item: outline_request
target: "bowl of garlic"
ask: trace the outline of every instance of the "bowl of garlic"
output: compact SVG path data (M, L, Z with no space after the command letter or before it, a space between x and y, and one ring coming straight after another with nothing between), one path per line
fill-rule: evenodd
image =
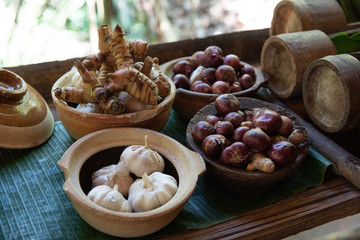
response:
M67 150L59 161L58 166L63 170L65 177L63 188L79 215L90 225L100 231L113 236L122 237L140 237L156 232L170 223L180 212L182 208L194 191L199 177L205 173L205 163L200 154L190 150L175 140L161 133L148 129L122 127L124 128L103 129L87 135L79 139Z
M88 56L83 60L75 60L73 67L55 82L51 91L52 99L60 119L65 128L71 136L77 139L97 130L114 127L141 127L159 131L164 127L169 117L172 105L175 99L176 89L171 79L161 72L158 58L148 56L142 61L134 61L147 54L148 43L139 39L126 39L122 29L118 24L112 31L108 25L104 25L98 28L99 36L99 53Z

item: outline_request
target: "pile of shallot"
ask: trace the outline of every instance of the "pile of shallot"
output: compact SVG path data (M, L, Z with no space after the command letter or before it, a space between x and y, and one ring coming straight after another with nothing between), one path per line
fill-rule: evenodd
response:
M195 126L191 133L194 141L201 145L203 150L206 155L217 158L221 162L230 166L251 170L259 170L265 172L273 172L277 168L282 168L293 164L297 158L299 148L307 144L307 134L305 129L294 128L294 124L292 119L275 111L268 108L255 108L240 110L240 102L238 98L231 94L222 94L216 98L215 103L217 114L207 116L205 120L199 121Z
M176 87L202 93L219 94L238 92L249 88L254 85L256 78L255 70L251 65L243 64L238 56L234 54L230 54L223 56L223 52L221 48L217 46L209 46L203 51L197 51L187 60L181 60L173 65L173 74L172 79Z

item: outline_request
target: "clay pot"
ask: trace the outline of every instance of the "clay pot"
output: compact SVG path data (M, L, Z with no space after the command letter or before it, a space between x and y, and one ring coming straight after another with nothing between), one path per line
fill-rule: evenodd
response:
M20 76L8 70L0 69L0 132L3 137L0 138L0 147L14 149L29 148L37 146L48 140L52 133L54 128L54 120L52 114L45 101L39 93L22 79Z
M94 113L86 113L77 110L73 107L55 97L54 90L61 87L70 86L70 83L73 72L71 70L65 74L54 83L51 93L53 101L60 119L65 128L71 136L78 140L81 137L98 130L102 129L118 127L140 127L160 131L165 125L169 117L171 110L171 108L175 98L175 86L172 81L168 79L171 88L168 96L159 104L149 109L142 110L137 112L120 114L118 115Z
M72 202L76 210L83 219L89 224L98 230L111 235L119 237L137 237L147 235L159 230L171 222L179 213L184 205L190 197L195 189L198 179L205 171L205 165L200 155L188 149L173 139L163 134L147 129L123 127L125 128L117 128L100 130L83 137L74 143L64 154L58 164L60 168L64 171L65 181L63 188ZM145 212L139 212L133 213L112 211L102 207L90 200L87 196L91 182L91 176L92 172L110 164L118 163L122 151L126 146L144 144L144 135L148 135L148 139L149 147L162 155L165 160L165 168L164 173L172 175L178 182L178 189L175 195L165 204L155 209Z

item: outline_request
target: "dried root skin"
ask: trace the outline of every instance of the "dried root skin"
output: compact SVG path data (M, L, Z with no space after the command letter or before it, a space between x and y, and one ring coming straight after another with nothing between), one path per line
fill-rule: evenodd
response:
M83 83L91 86L95 86L95 85L99 84L99 83L96 77L89 72L80 61L81 60L77 60L79 59L75 60L74 64L76 67L79 73L83 80Z
M123 30L118 24L113 31L106 37L105 42L106 42L115 61L116 67L118 69L122 69L130 67L134 64L133 59L128 41L126 40L124 31Z
M153 66L153 61L151 57L149 56L147 56L144 61L140 69L140 72L147 76L149 79L150 77Z
M159 96L163 99L167 97L169 95L170 91L170 85L166 78L160 73L158 77L155 80L154 78L154 83L156 84L158 88L158 92Z
M260 153L253 153L252 157L252 161L247 166L247 170L258 170L269 173L275 171L275 165L273 161L269 158Z
M101 85L95 86L97 87L92 88L92 93L91 93L95 101L95 102L99 103L103 103L107 101L109 101L108 100L110 96L109 92Z
M111 33L111 29L109 25L101 25L98 29L98 34L99 42L98 44L100 52L106 53L110 53L110 50L108 46L105 42L105 37Z
M55 97L66 102L81 103L95 103L95 101L93 97L87 93L84 89L80 88L72 87L63 87L61 88L56 88L54 91Z
M163 99L167 97L169 95L170 91L170 84L162 73L160 69L159 63L159 59L155 57L155 58L151 59L153 60L153 70L151 71L155 72L156 70L156 74L152 74L154 78L153 79L154 83L157 85L158 89L159 96Z
M134 57L136 57L140 58L146 54L148 49L148 44L146 41L139 39L128 39L128 41L131 53Z
M82 62L83 66L88 70L90 71L95 70L99 68L101 64L102 63L108 60L109 56L109 55L105 53L99 52L99 53L92 55L89 56L85 58Z
M135 98L142 102L146 104L156 105L160 98L158 94L158 90L157 85L146 76L144 74L133 68L124 69L118 70L114 73L107 74L108 78L112 79L112 83L106 88L110 93L114 93L118 91L125 91Z
M107 79L106 75L115 71L115 66L111 63L107 62L103 62L105 63L102 63L100 68L97 80L98 80L100 84L105 85L107 85L111 82Z
M125 105L121 100L114 96L113 96L110 98L105 102L104 103L100 103L99 105L103 110L105 114L111 114L115 115L120 114L125 112Z

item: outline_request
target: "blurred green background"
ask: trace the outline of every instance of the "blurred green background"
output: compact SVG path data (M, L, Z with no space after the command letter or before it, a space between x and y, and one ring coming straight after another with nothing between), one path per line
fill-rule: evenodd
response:
M139 38L147 41L151 44L162 42L168 42L191 38L203 37L211 35L243 30L257 29L270 27L273 11L279 0L186 0L182 1L172 0L75 0L0 0L0 24L1 28L0 41L0 67L7 67L79 57L98 52L97 27L103 24L109 24L112 28L119 23L125 31L127 38Z

